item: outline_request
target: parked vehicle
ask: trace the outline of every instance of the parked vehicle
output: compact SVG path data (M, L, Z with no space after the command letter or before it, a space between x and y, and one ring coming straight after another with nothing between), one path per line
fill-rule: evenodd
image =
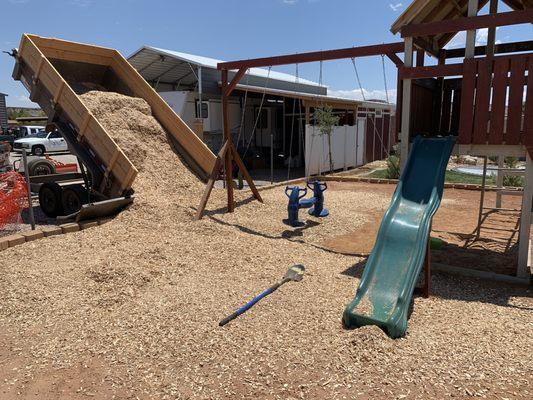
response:
M59 152L64 152L68 150L68 144L57 130L49 133L44 132L40 133L20 139L14 140L13 149L16 152L22 152L23 149L32 154L40 157L46 153Z
M14 146L14 142L18 139L26 137L44 133L45 131L44 127L40 126L18 126L15 128L11 128L4 134L0 134L0 142L8 142L12 150Z
M10 147L10 151L13 147L14 141L17 139L16 136L9 134L3 134L1 135L0 136L0 143L5 142L7 142L8 143Z
M17 138L22 138L27 136L34 135L45 132L45 128L42 126L19 126L18 129L18 133L16 133Z

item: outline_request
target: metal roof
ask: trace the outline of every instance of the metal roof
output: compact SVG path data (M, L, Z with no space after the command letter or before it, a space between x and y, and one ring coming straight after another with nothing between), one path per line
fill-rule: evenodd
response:
M264 93L271 95L305 100L318 103L323 103L332 106L351 108L357 106L361 107L385 109L395 109L395 105L390 103L375 101L364 101L334 96L305 93L293 91L261 87L242 84L237 84L235 89L243 91L248 91L261 94Z
M192 66L199 66L216 70L217 64L224 61L211 58L149 46L144 46L128 57L128 61L137 69L146 80L151 81L171 82L174 83L179 81L184 85L191 85L197 82L196 71ZM271 70L269 75L268 70L260 68L251 68L247 74L252 77L267 78L274 80L324 88L324 86L312 81L300 78L293 75Z
M451 20L467 16L468 4L468 0L414 0L407 8L397 19L391 26L391 32L395 34L399 32L404 26L412 24L418 24L448 20ZM437 35L430 37L426 37L424 43L429 43L434 49L425 49L434 51L442 49L457 33L446 33L448 34ZM533 0L503 0L512 10L521 10L533 7ZM478 10L481 10L488 2L488 0L479 0Z

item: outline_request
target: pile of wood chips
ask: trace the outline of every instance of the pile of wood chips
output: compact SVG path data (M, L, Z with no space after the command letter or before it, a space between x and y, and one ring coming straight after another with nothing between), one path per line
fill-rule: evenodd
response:
M225 191L214 190L204 220L192 220L204 187L170 148L166 135L143 100L106 92L88 92L82 98L140 171L134 185L137 195L134 205L110 222L96 228L32 242L2 252L0 262L0 393L1 399L37 397L42 399L103 398L175 399L196 398L435 398L477 396L485 398L531 398L533 394L533 303L531 290L438 275L434 276L434 298L417 298L406 338L393 341L373 326L351 331L342 328L341 317L345 306L354 296L362 268L361 258L334 253L320 246L325 238L355 230L364 223L366 210L385 209L391 199L368 191L329 191L326 200L331 216L322 220L300 214L306 225L296 230L283 224L287 203L282 188L264 191L265 205L249 200L248 193L238 193L236 213L224 215ZM222 329L217 322L279 278L294 263L304 263L307 272L302 282L289 284Z

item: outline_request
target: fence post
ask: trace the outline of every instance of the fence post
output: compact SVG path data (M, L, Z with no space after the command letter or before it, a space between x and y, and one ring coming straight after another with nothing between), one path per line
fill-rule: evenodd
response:
M24 171L27 187L28 206L29 210L29 215L31 227L32 230L35 230L35 223L33 206L32 201L31 194L30 175L28 167L26 150L22 148L22 157L23 161Z

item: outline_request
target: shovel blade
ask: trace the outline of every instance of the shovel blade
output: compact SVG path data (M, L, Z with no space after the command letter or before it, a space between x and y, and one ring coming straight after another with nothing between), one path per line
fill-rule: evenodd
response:
M299 281L303 280L303 276L305 269L304 265L298 264L297 264L290 267L284 277L284 280Z

